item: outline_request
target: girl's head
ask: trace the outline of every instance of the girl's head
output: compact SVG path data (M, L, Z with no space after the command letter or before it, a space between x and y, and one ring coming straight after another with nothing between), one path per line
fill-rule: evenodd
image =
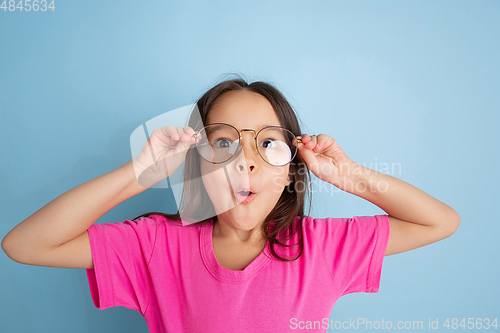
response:
M222 218L234 228L241 230L249 230L259 227L276 205L287 185L291 183L289 179L290 164L275 166L268 163L261 156L267 157L263 152L279 151L280 147L270 140L280 140L284 142L288 139L279 129L282 124L271 104L262 94L245 89L231 90L220 95L210 108L203 123L207 127L204 136L212 145L217 155L232 149L235 154L228 160L222 163L212 164L212 154L210 150L208 161L199 156L201 175L204 187L213 204L218 217ZM243 189L249 189L252 193L251 202L245 203L240 202L243 198L238 192ZM237 143L237 131L243 130L239 142L241 149L234 148ZM258 148L254 139L259 132ZM266 128L265 132L259 133L262 128ZM234 129L229 126L216 124L230 124ZM289 200L290 205L294 200ZM286 149L290 152L287 144ZM277 126L272 128L268 126Z

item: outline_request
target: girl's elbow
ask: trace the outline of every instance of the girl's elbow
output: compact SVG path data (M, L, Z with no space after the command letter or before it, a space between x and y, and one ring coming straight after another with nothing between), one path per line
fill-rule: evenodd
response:
M460 224L460 217L458 213L450 207L446 214L441 217L441 222L435 225L439 231L440 239L444 239L449 237L453 235L457 230Z
M452 209L452 213L450 218L449 219L450 231L449 236L453 235L458 229L461 220L460 216L456 211Z

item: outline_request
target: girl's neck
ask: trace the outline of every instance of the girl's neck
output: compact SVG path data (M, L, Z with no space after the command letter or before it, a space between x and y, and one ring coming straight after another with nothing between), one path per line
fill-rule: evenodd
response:
M237 246L256 248L264 248L266 240L262 234L261 228L261 224L258 224L254 229L250 230L239 230L232 227L227 223L215 216L213 226L213 238L223 242Z

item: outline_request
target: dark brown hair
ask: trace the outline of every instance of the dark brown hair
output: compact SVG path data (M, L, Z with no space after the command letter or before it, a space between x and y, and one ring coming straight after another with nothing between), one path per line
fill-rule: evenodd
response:
M309 170L296 153L294 160L290 163L289 174L291 182L284 190L276 205L266 218L262 226L262 232L265 239L269 240L271 252L276 259L283 261L292 261L298 259L303 251L303 243L302 226L304 215L304 209L306 193L309 193L309 213L311 208L310 175ZM294 135L298 136L302 134L295 112L282 94L271 84L259 81L249 84L238 75L237 79L226 80L216 85L206 92L197 102L197 106L191 114L187 125L197 131L202 129L206 124L208 114L217 99L226 92L234 90L243 90L258 93L267 99L272 106L280 122L281 126L291 131ZM198 222L185 226L202 225L211 221L216 214L215 209L202 182L200 166L200 156L196 149L192 147L188 151L185 159L183 190L178 212L174 214L155 212L145 213L133 219L154 215L161 215L180 224L181 216L185 221L187 216ZM285 247L299 246L301 252L293 259L285 259L279 256L274 248L275 244ZM297 233L301 235L298 243L291 245L284 244ZM277 236L286 236L281 239ZM296 216L301 217L295 221Z

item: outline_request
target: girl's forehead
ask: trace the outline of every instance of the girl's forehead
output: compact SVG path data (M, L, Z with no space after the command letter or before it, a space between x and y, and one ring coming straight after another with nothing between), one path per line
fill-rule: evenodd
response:
M237 109L225 110L215 109L210 111L207 117L207 125L214 123L224 123L232 125L238 129L244 129L242 128L258 130L265 127L272 126L281 126L280 120L272 108L269 110L258 108L253 110L245 110Z
M230 117L214 117L207 122L207 125L215 123L223 123L228 124L234 127L239 130L246 129L251 129L257 131L263 128L271 126L277 126L281 127L282 126L277 117L274 119L265 119L262 117L256 117L252 119L247 119L247 117L236 117L238 118Z

